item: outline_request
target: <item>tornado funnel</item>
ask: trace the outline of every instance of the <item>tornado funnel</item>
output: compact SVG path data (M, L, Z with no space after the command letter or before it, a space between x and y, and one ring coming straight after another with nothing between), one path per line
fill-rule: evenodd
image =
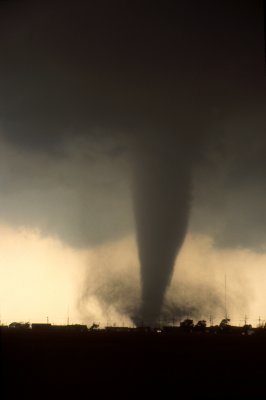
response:
M158 319L163 303L166 290L171 280L176 256L183 242L186 233L190 203L190 174L185 162L175 152L159 150L151 153L142 153L138 160L138 165L136 169L134 201L136 224L136 230L141 270L141 305L137 323L154 325Z

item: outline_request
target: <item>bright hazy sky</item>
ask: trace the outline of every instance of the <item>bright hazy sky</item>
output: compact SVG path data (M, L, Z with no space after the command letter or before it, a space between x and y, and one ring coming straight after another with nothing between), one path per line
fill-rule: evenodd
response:
M125 299L125 292L119 292L119 277L123 276L123 287L135 296L132 301L137 301L139 290L139 270L136 247L133 237L129 237L87 251L75 250L50 237L42 237L37 231L17 230L4 226L0 226L0 301L1 323L8 323L15 321L46 322L47 315L51 323L65 324L69 313L70 323L85 323L89 325L94 321L102 324L130 324L130 320L119 311L119 301ZM175 268L175 273L167 297L174 300L178 296L180 303L192 305L196 302L202 305L203 318L209 319L209 313L213 315L214 323L218 323L223 316L224 296L224 277L226 272L228 314L236 325L242 324L246 313L249 323L257 324L259 316L266 320L266 297L264 287L266 279L266 254L239 249L235 250L215 249L209 237L200 235L188 235ZM102 292L109 286L114 291L112 304L103 303ZM216 293L222 306L216 310L208 293ZM109 292L107 298L111 298Z

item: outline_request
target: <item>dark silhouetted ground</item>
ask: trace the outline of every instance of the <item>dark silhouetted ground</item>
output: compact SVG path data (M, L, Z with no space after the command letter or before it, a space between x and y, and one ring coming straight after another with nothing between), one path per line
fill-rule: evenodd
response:
M6 399L29 398L87 399L96 398L100 399L133 398L140 399L144 398L151 399L157 398L168 399L266 399L266 336L245 336L226 334L215 335L189 334L168 335L163 333L125 332L113 332L99 331L83 333L73 332L35 332L31 330L19 331L9 329L1 332L1 342L2 380L1 391Z

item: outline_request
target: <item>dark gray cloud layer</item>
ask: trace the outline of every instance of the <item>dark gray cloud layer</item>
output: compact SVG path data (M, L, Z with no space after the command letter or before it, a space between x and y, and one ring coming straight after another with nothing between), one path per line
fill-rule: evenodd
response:
M217 135L210 140L211 151L206 154L205 162L198 166L194 176L194 200L191 218L190 230L195 231L206 232L214 238L216 245L230 247L242 247L251 248L257 251L265 250L266 246L265 213L266 185L266 173L265 154L266 148L265 137L266 127L265 108L265 104L256 104L256 110L252 103L249 107L241 110L233 116L225 118L216 129Z
M171 278L174 260L186 234L192 196L190 188L194 186L194 203L190 228L210 232L220 245L240 245L257 247L264 241L265 155L265 92L262 2L230 2L193 1L184 3L169 0L157 3L146 1L126 2L118 1L86 2L82 1L10 2L1 4L0 29L0 104L2 181L0 219L8 223L33 226L44 232L56 235L71 245L88 246L118 237L131 230L133 225L130 198L132 189L140 258L142 266L143 300L149 310L143 313L158 314L165 290Z

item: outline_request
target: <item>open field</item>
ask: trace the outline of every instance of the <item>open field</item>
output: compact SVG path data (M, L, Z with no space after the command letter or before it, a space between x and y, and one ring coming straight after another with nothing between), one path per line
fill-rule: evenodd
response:
M147 398L204 399L251 399L266 398L266 336L254 336L183 334L173 335L137 332L110 332L100 331L83 333L55 332L9 331L1 332L2 376L7 398L13 398L11 394L15 389L22 393L38 398L46 397L45 393L49 393L50 398L57 397L62 398L70 394L75 398L91 398L94 393L100 399L107 396L114 398L139 398L147 392Z

